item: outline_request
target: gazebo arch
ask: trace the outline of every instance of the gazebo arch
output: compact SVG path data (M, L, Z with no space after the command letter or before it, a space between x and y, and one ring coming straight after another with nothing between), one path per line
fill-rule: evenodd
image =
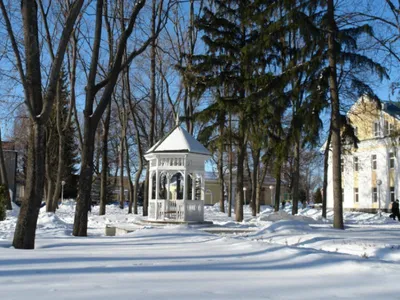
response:
M181 126L177 125L171 132L146 152L145 158L149 163L150 170L149 191L149 214L148 219L158 221L168 221L173 220L177 221L200 222L204 221L205 178L204 173L204 164L211 154L206 148L195 139ZM174 188L177 196L172 196ZM165 190L164 188L164 182L161 181L165 178ZM178 178L175 174L181 174Z

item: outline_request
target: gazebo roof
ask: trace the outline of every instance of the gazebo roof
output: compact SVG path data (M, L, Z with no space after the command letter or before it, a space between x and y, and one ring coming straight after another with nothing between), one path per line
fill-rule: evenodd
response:
M212 154L204 146L191 135L182 127L178 124L173 130L149 149L145 154L158 153L191 153L205 155L209 156Z

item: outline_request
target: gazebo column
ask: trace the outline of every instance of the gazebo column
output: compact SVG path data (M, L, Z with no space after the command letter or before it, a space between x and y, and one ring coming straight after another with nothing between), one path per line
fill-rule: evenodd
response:
M187 175L186 171L183 171L184 184L183 193L183 197L182 195L183 200L187 200Z
M199 200L205 201L205 177L203 172L200 177L201 179L201 199Z
M152 200L153 200L152 194L153 186L153 171L150 171L149 178L149 199Z
M192 175L192 199L190 200L195 200L195 191L196 177L196 173L193 172Z
M166 198L169 202L170 198L170 176L167 172L167 192L166 190L167 194Z
M155 199L158 200L159 196L159 171L157 167L156 172L156 186L155 195Z

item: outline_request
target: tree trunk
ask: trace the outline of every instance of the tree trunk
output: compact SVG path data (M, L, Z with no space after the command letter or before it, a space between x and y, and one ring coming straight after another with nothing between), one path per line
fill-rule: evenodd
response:
M45 125L35 122L31 129L30 136L31 142L28 151L28 160L26 186L26 192L25 197L22 202L20 211L14 235L13 246L18 249L34 249L35 243L35 234L41 201L43 200L44 183L45 161Z
M224 199L224 194L225 196L224 189L224 182L223 163L223 153L220 148L220 150L218 154L218 170L219 188L219 199L220 212L225 212Z
M134 189L131 176L130 161L129 148L128 141L126 136L125 134L124 144L125 142L126 161L126 165L128 177L129 184L128 189L129 187L129 203L128 214L131 214L132 212L132 205L134 201L134 195L133 197Z
M244 136L245 136L243 120L244 116L243 117L243 112L240 112L239 115L238 141L237 152L237 171L236 194L236 221L239 222L243 221L243 207L244 199L243 186L244 164L246 149L245 140Z
M224 139L223 137L224 133L225 119L225 115L223 114L219 116L219 131L220 139L218 158L218 167L219 189L219 200L220 212L224 213L225 212L224 199L225 201L224 182L223 159L224 147Z
M46 212L55 212L55 208L53 207L52 196L54 193L54 183L52 179L52 174L50 168L50 164L48 161L48 159L46 159L45 165L47 181L46 198L45 196L46 202Z
M228 217L231 217L232 211L232 204L233 184L233 177L232 173L233 157L233 147L232 142L233 144L232 137L232 116L230 112L229 115L229 183L228 202Z
M252 216L256 216L259 211L258 204L259 206L259 201L257 201L257 188L259 180L259 169L260 153L260 149L253 149L252 152L253 163L252 178L252 192L251 197L252 197L251 201L252 205Z
M64 132L61 125L61 112L62 108L61 95L61 81L60 79L57 88L56 109L57 109L56 113L57 131L59 136L58 147L58 160L56 177L54 193L49 196L49 198L52 197L52 207L54 211L58 208L58 203L60 192L62 177L64 166L64 142L65 144Z
M92 124L90 117L90 115L86 113L85 115L84 128L84 136L82 154L81 169L78 186L79 192L76 207L74 222L73 235L76 236L87 236L87 231L88 213L91 202L92 177L93 171L94 145L95 141L96 129Z
M1 133L1 129L0 131L0 170L1 180L1 184L4 185L6 193L6 209L8 210L12 210L12 206L11 199L9 191L9 187L7 175L6 167L4 159L3 147L2 142Z
M335 21L333 0L328 0L327 20L328 26L328 53L330 72L329 79L331 102L331 108L332 152L332 178L333 188L334 210L334 216L333 227L339 229L344 229L343 216L342 190L341 181L341 158L340 121L340 107L338 89L337 83L336 54L337 49L335 43L337 31L337 26Z
M327 207L327 183L328 179L329 155L331 140L331 133L332 133L331 129L329 129L328 138L327 137L326 147L324 153L324 169L323 186L323 190L322 209L322 217L326 219Z
M259 180L257 180L257 185L256 189L257 189L256 197L256 201L257 213L260 213L260 209L261 203L260 204L262 188L265 178L265 177L267 173L267 166L264 166L264 168L261 173ZM271 205L272 207L272 202Z
M108 161L108 137L110 124L111 114L111 102L107 105L106 117L104 123L103 129L102 140L102 163L101 176L100 199L100 204L99 215L105 215L106 211L107 196L108 180L108 168L109 170Z
M120 209L124 209L125 196L124 193L124 147L125 133L125 128L123 128L122 131L120 141L119 161L120 163L120 175L119 173L120 181L120 189L119 193L120 199L120 206L119 204ZM123 124L123 127L125 127L125 124Z
M149 143L150 147L154 145L156 113L156 92L155 88L156 76L156 41L154 38L151 43L151 48L150 57L151 67L150 98L150 126ZM146 176L145 185L145 189L144 194L146 195L143 202L143 216L148 216L148 198L153 195L147 195L147 191L149 182L149 169L150 167L148 162L147 164ZM151 27L152 35L155 36L156 9L156 0L152 0L152 8Z
M52 199L52 207L55 211L58 207L58 203L61 190L62 175L64 166L64 136L62 132L59 136L58 155L59 155L58 160L57 173L56 178L55 187Z
M275 212L279 211L280 201L280 197L281 179L281 167L279 166L277 171L276 174L276 178L275 176L276 181L275 192L275 197L274 210Z
M150 148L154 143L155 131L156 109L156 90L155 86L156 82L156 41L154 38L151 43L150 58L151 68L151 72L150 77L151 75L150 90L150 129L149 142ZM152 35L155 36L156 8L156 0L152 0L152 8L151 27Z
M49 152L51 136L52 133L47 130L46 133L46 145L45 172L46 176L45 185L45 189L44 195L46 203L46 212L55 212L52 201L52 196L54 192L54 186L53 175L52 170L50 164L50 154Z
M300 167L300 145L299 136L295 135L294 163L293 183L292 190L292 215L296 215L298 212L299 192L299 187Z

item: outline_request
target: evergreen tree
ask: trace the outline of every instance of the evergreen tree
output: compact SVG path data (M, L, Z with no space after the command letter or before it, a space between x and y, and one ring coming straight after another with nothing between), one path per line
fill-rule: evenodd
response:
M211 90L215 99L214 104L205 110L204 114L211 113L215 116L215 111L220 116L223 111L232 111L238 119L237 130L235 137L237 148L236 193L236 221L243 221L243 205L244 199L243 188L244 162L246 150L246 135L248 111L246 108L248 83L250 63L248 54L244 49L252 40L253 29L248 25L253 7L251 1L226 1L216 0L213 8L206 7L202 16L197 20L196 25L204 34L203 39L207 49L206 55L193 57L193 65L192 69L195 74L196 91L200 93L207 89ZM192 76L186 76L191 81Z

